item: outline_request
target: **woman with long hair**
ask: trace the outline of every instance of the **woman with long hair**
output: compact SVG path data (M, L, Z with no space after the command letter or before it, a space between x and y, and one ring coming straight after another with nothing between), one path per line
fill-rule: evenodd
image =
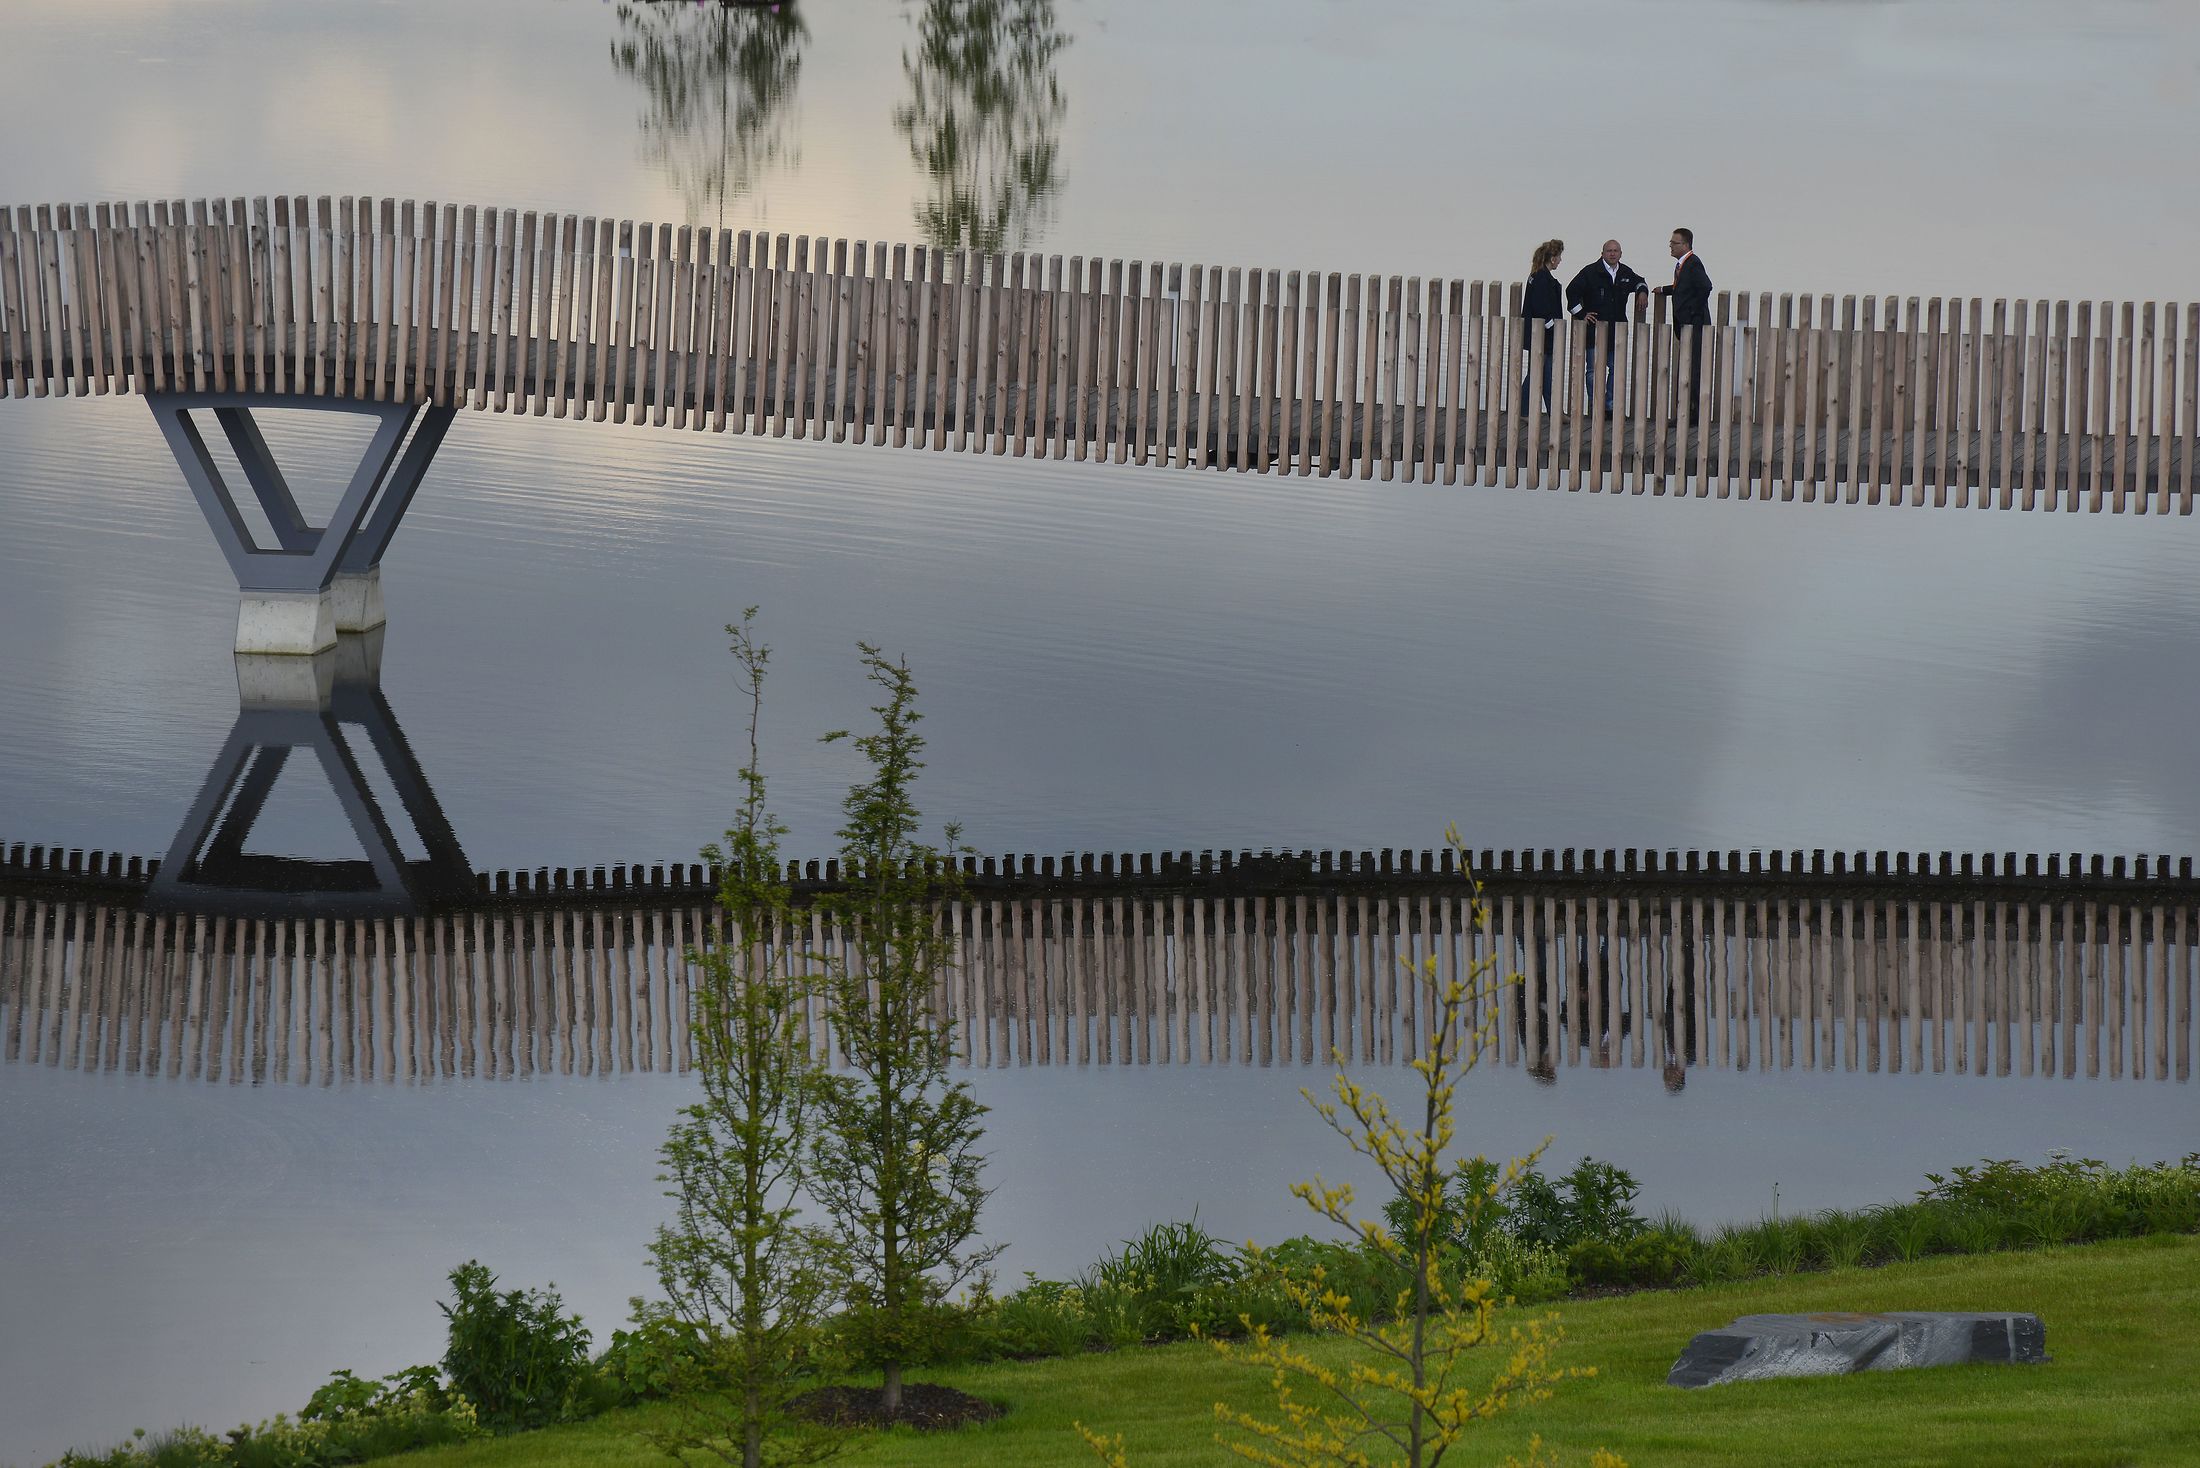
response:
M1522 317L1543 322L1544 359L1542 369L1542 404L1547 411L1550 406L1554 364L1552 359L1557 349L1555 326L1564 313L1564 293L1555 273L1562 260L1564 241L1553 238L1538 244L1532 253L1531 269L1523 299ZM1524 336L1522 342L1524 368L1520 394L1520 412L1527 413L1531 355L1534 337L1532 333Z

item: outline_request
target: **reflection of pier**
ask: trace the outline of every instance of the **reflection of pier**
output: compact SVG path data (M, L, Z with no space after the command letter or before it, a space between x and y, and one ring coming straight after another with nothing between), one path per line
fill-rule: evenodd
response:
M148 880L147 907L204 913L298 911L326 917L413 911L430 902L462 897L473 889L472 870L378 684L381 632L379 628L311 659L238 655L240 713L165 858ZM364 860L321 861L247 852L245 846L279 776L294 755L304 753L317 765L365 853ZM370 755L425 855L406 857L390 811L376 795L362 757Z
M2190 1079L2200 911L2189 866L2031 869L1848 870L1672 857L1576 864L1491 856L1484 930L1465 931L1462 883L1439 866L1268 858L1107 871L979 870L951 915L961 952L939 995L971 1064L1304 1063L1339 1047L1365 1063L1406 1059L1421 1016L1400 964L1433 957L1445 976L1487 956L1522 979L1489 997L1496 1059L1549 1077L1575 1066L1654 1067L1674 1087L1696 1066ZM0 1053L13 1062L288 1083L683 1068L689 949L721 938L700 871L635 882L489 883L468 906L401 917L247 916L147 911L119 860L35 861L18 847L0 870ZM813 926L807 946L830 954L836 936Z

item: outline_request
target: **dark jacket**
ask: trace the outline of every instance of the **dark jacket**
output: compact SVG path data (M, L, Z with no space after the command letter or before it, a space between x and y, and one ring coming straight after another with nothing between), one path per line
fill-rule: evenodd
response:
M1711 326L1710 301L1712 282L1700 258L1691 253L1678 269L1671 291L1673 302L1672 323L1677 326Z
M1636 293L1648 290L1648 282L1623 262L1617 268L1616 278L1607 271L1600 257L1578 272L1566 287L1566 299L1569 313L1577 317L1593 311L1602 323L1623 322L1629 318L1632 301Z
M1522 317L1556 322L1564 313L1562 291L1553 273L1546 269L1534 272L1529 278L1523 300Z

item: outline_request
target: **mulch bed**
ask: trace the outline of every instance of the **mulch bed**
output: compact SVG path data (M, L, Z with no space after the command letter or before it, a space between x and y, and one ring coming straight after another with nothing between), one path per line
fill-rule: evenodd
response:
M806 1392L789 1404L798 1415L831 1426L851 1428L878 1428L899 1424L922 1430L951 1429L998 1418L1004 1409L991 1402L956 1389L933 1384L904 1383L899 1412L890 1416L881 1407L881 1391L876 1388L837 1386Z

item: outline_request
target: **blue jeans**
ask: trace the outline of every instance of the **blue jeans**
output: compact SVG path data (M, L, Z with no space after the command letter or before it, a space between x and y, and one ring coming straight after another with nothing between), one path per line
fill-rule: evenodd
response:
M1547 411L1550 407L1555 353L1547 337L1542 371L1542 405ZM1532 347L1524 346L1521 351L1524 365L1520 393L1520 410L1523 415L1529 410L1529 386L1533 371L1529 364L1532 360Z
M1600 322L1585 340L1585 390L1593 396L1596 387L1598 344L1600 338L1609 342L1611 332ZM1603 398L1606 410L1611 409L1614 392L1614 352L1605 352Z

